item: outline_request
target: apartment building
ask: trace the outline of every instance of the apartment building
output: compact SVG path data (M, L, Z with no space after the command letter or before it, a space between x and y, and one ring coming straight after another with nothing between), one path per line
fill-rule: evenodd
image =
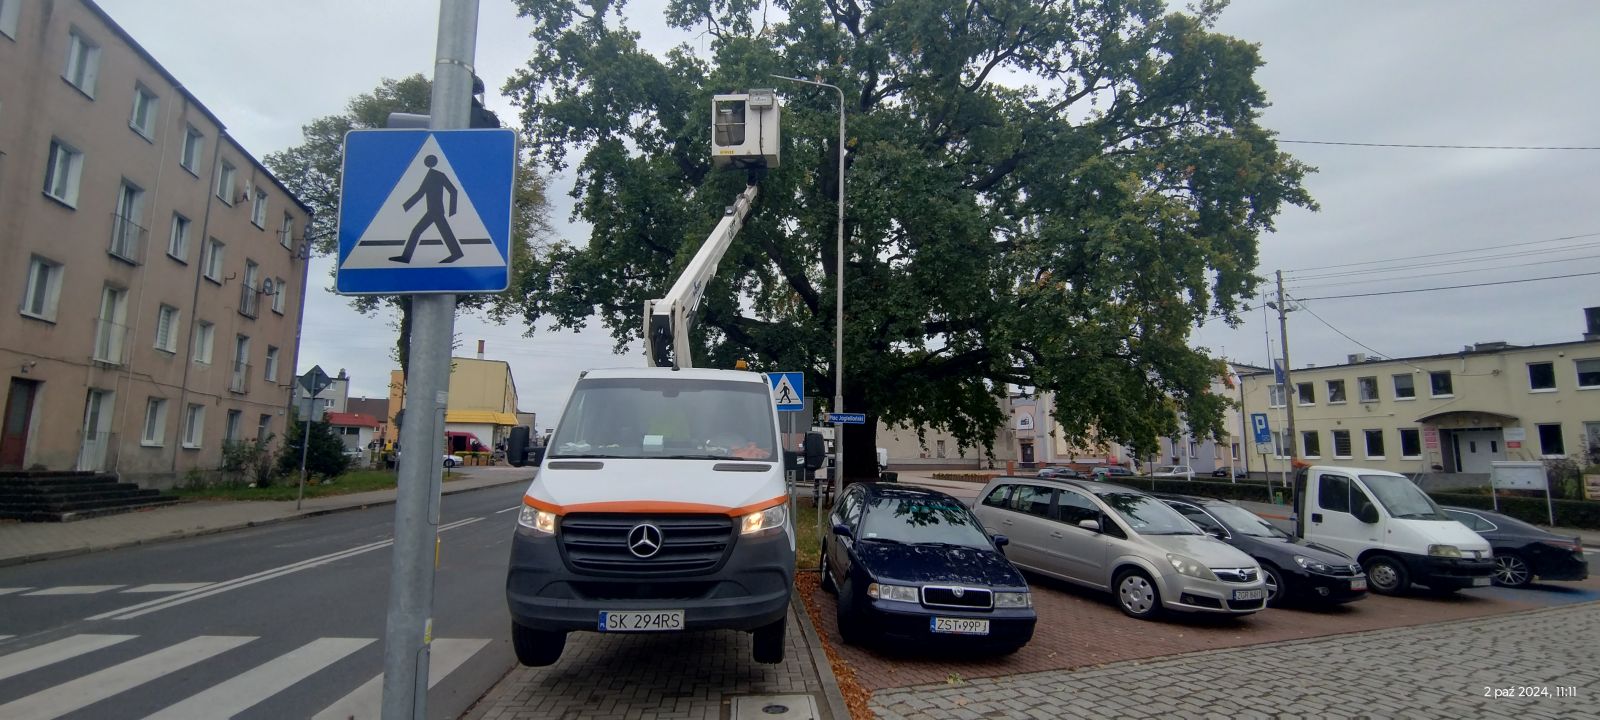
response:
M1488 475L1491 461L1545 459L1584 454L1600 462L1600 308L1588 308L1586 332L1582 341L1524 346L1500 342L1471 344L1458 352L1409 358L1381 359L1352 354L1343 365L1295 368L1289 378L1292 388L1287 394L1271 370L1244 376L1244 411L1267 414L1275 440L1266 459L1273 473L1287 465L1288 439L1284 437L1287 404L1293 402L1299 456L1307 462L1371 467L1411 474L1436 475Z
M0 468L107 470L148 486L164 486L192 471L219 467L224 443L282 434L297 359L298 333L306 283L305 238L310 212L226 133L225 125L99 7L88 0L0 0L0 253L0 294L15 300L15 311L0 312L0 387L5 393L0 421Z

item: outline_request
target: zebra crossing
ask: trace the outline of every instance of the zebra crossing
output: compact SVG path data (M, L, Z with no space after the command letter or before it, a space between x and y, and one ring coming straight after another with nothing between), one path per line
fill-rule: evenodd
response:
M151 693L164 678L205 672L207 661L227 658L237 663L237 653L250 653L259 636L227 635L199 635L162 647L141 647L144 637L126 634L77 634L0 656L0 717L9 720L51 720L146 689ZM249 657L252 667L150 713L139 713L145 717L169 720L230 718L247 711L339 662L355 662L357 655L369 650L360 660L381 670L381 645L376 638L321 637L271 657ZM378 717L381 705L382 679L381 671L313 716L318 720ZM484 638L441 638L433 641L429 669L430 688L457 669L491 642ZM33 673L47 673L70 665L75 677L39 690L25 683ZM123 654L100 660L98 654L124 648L137 650L138 656L116 662ZM95 717L117 717L117 705L95 707Z
M187 592L207 587L215 583L201 582L199 583L158 583L138 585L74 585L43 587L12 587L0 588L0 595L11 595L15 597L58 596L73 595L90 595L116 593L149 594Z

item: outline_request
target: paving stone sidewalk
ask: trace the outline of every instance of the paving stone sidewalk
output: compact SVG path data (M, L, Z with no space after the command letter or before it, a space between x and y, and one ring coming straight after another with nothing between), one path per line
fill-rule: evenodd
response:
M887 720L917 719L1171 717L1176 718L1355 717L1452 718L1600 718L1600 602L1512 615L1228 650L1200 652L1154 660L1116 663L1074 672L1048 672L878 691L871 702L876 715ZM1495 690L1532 697L1496 697Z

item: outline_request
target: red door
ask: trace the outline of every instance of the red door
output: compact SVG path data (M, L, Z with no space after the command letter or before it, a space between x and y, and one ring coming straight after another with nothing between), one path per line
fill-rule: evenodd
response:
M29 423L39 383L35 381L12 378L7 396L3 418L3 425L0 425L0 468L21 469L24 463L24 457L29 431Z

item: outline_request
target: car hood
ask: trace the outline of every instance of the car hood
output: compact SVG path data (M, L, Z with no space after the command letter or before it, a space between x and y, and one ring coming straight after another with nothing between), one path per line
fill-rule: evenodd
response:
M1346 565L1355 564L1355 559L1331 547L1300 539L1266 538L1235 535L1244 539L1236 546L1253 555L1263 556L1276 560L1279 565L1291 564L1293 555L1300 555L1315 561L1333 565Z
M935 584L946 583L985 587L1026 589L1026 584L1018 571L998 552L992 549L930 545L916 545L867 540L856 544L856 557L871 576L881 582L915 584Z
M1245 553L1226 543L1206 535L1141 535L1142 538L1166 552L1182 554L1208 567L1249 567L1259 565L1256 561Z
M673 459L547 459L526 492L526 498L560 507L562 512L693 512L724 513L766 503L787 495L779 463Z
M1462 550L1477 550L1487 553L1491 549L1488 541L1476 532L1455 520L1430 520L1393 518L1389 521L1392 530L1396 524L1408 528L1422 543L1452 545Z

